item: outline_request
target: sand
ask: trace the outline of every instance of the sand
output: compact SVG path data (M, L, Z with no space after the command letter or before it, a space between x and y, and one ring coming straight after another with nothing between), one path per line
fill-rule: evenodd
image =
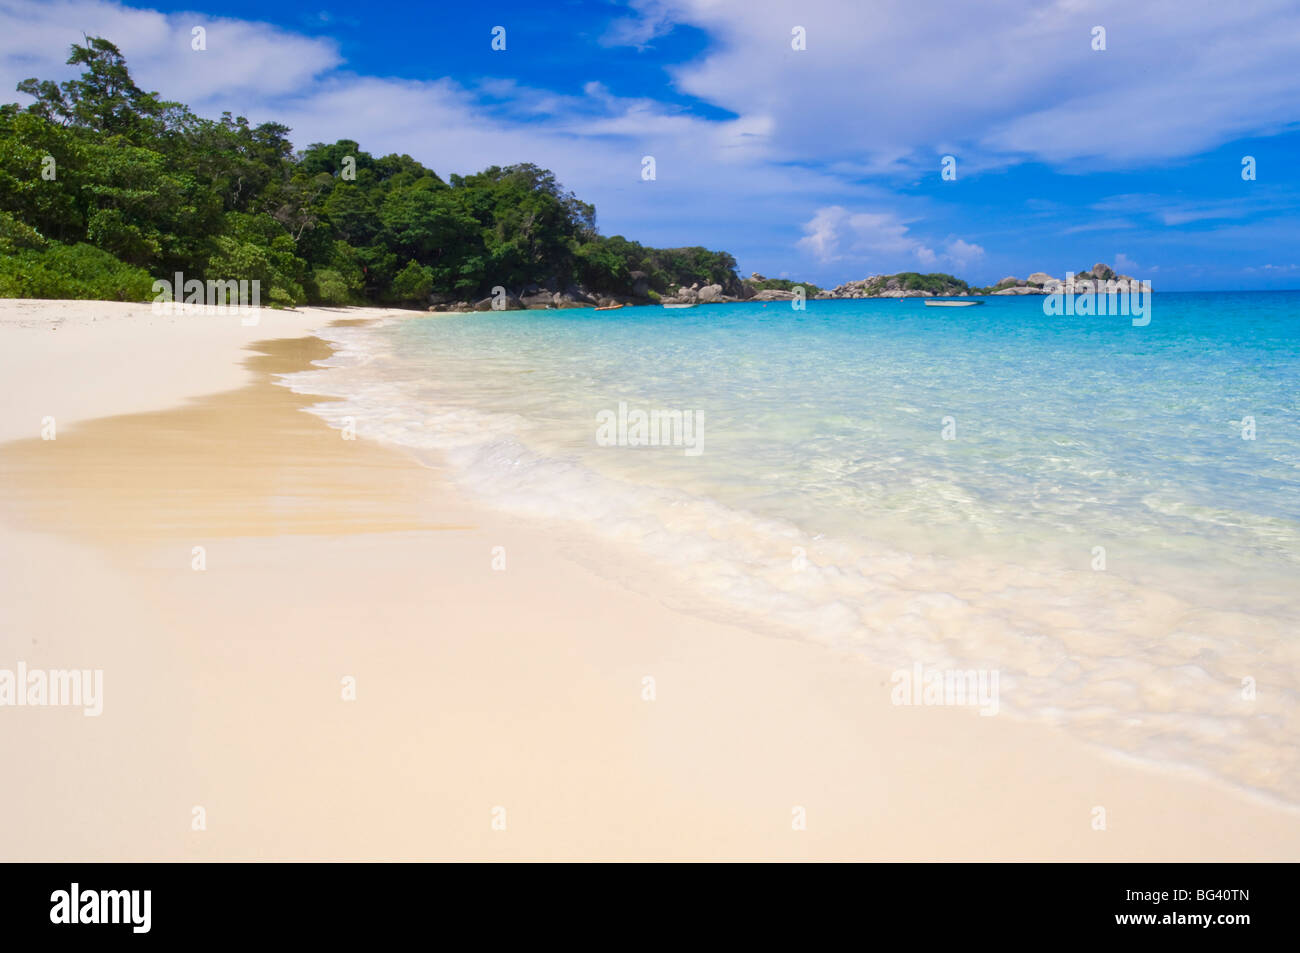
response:
M892 706L888 672L823 647L771 637L675 611L589 570L603 556L567 529L504 518L464 499L444 474L392 448L343 437L301 408L314 401L275 384L273 378L328 353L312 329L382 314L361 309L266 312L256 328L229 317L152 315L146 305L0 301L0 560L0 667L103 669L103 714L93 718L72 707L0 707L0 811L7 820L0 860L517 860L522 859L1157 860L1298 859L1300 813L1203 778L1121 759L1043 725L961 709ZM43 417L55 417L57 440L40 439ZM494 547L504 547L505 569L494 569Z

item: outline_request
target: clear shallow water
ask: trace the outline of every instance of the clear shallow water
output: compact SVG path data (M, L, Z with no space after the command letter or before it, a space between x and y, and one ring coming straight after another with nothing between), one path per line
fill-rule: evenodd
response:
M1045 317L1038 298L992 299L977 309L932 309L917 301L812 301L802 313L784 303L445 316L325 332L340 349L323 370L292 376L293 389L342 397L315 410L336 425L351 415L360 433L439 455L481 500L512 512L568 522L647 556L674 584L644 583L680 605L852 650L891 667L998 668L1003 710L1047 720L1131 754L1190 767L1300 803L1300 597L1300 293L1157 294L1149 325L1135 328L1128 317ZM702 413L703 448L598 446L597 414L628 407ZM1242 698L1242 678L1256 680L1257 698ZM1255 418L1255 440L1241 439L1246 417Z

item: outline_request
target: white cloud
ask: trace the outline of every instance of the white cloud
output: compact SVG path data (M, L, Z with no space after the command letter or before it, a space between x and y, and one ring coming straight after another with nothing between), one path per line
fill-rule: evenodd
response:
M983 257L986 251L979 245L967 242L961 239L955 239L946 245L946 254L948 259L959 268L963 268Z
M647 21L661 26L665 18L705 29L717 42L710 53L675 70L680 89L743 116L769 117L777 150L788 158L829 155L869 166L908 154L922 167L944 151L959 156L964 174L1026 158L1056 163L1153 163L1189 155L1240 136L1275 133L1300 121L1300 73L1294 67L1300 8L1293 0L1254 0L1249 4L1197 5L1193 14L1182 0L1132 0L955 2L918 7L913 0L827 0L792 7L786 0L661 0L646 9ZM1099 22L1107 26L1107 51L1091 50L1091 27ZM790 31L796 24L806 29L807 50L791 50Z
M928 268L949 264L961 268L982 258L986 252L980 245L957 238L948 238L942 254L936 251L932 242L912 234L909 223L889 211L868 211L850 212L841 205L822 207L803 225L804 235L796 244L820 263L854 261L876 271L895 270L902 267L917 266Z
M57 0L38 2L0 2L0 92L8 102L16 82L29 77L66 79L75 71L65 64L71 44L83 42L83 34L109 38L121 49L139 86L162 93L163 98L184 102L201 113L216 108L237 108L239 103L256 103L309 88L316 78L340 64L340 56L333 40L307 37L267 24L196 14L165 14L94 0ZM206 50L191 49L192 29L198 25L206 31Z

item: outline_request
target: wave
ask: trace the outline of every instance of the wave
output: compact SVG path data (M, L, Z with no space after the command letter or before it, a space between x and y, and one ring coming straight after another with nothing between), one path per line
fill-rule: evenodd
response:
M1181 765L1300 804L1300 760L1293 739L1300 735L1300 658L1292 634L1294 619L1235 608L1231 592L1196 602L1104 572L1018 565L997 554L974 551L955 557L914 552L867 538L810 533L795 522L727 505L706 493L595 470L577 455L547 446L535 419L446 399L455 382L430 383L428 363L399 352L386 325L322 330L336 351L313 370L287 375L280 382L297 392L338 398L309 408L335 428L351 419L359 435L407 448L427 462L445 464L461 488L487 506L520 517L562 524L580 536L598 538L624 558L590 558L590 567L671 605L769 633L819 642L899 671L918 663L941 670L994 670L1000 674L1001 710L1059 725L1092 742L1151 761ZM527 374L507 385L520 389L519 407L531 404ZM1253 678L1253 699L1242 687Z

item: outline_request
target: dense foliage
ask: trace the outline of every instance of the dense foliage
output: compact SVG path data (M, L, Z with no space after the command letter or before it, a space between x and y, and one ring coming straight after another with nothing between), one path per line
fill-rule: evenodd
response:
M775 278L765 278L757 279L751 278L743 281L755 291L770 290L792 291L797 287L803 288L805 295L810 297L822 292L821 288L809 282Z
M924 274L913 272L902 272L885 278L897 280L898 286L907 291L926 291L936 295L949 295L961 292L968 292L972 290L966 281L945 273L932 273Z
M407 155L371 156L352 141L313 145L296 154L283 124L250 125L242 116L210 120L137 88L117 47L93 36L73 48L68 63L83 66L82 78L60 84L29 79L18 86L34 103L0 105L0 296L148 299L153 276L261 281L263 304L425 303L431 294L461 300L481 299L497 284L513 292L534 283L621 295L650 295L697 283L738 287L732 256L702 248L655 249L597 232L594 208L562 189L552 173L527 163L444 179Z

